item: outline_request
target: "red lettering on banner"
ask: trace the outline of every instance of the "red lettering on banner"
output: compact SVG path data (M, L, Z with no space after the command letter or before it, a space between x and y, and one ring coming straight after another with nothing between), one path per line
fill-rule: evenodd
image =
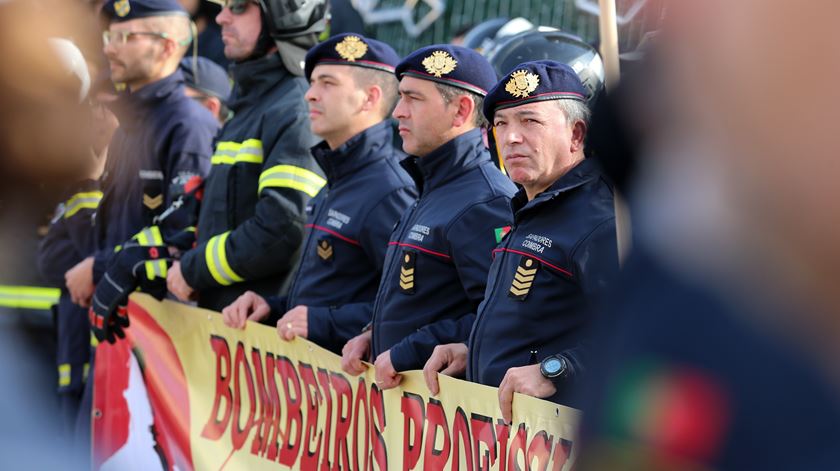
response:
M552 471L561 471L567 462L570 456L573 442L560 438L555 446L552 460L553 462Z
M475 464L478 471L489 471L496 461L497 452L496 447L496 437L493 425L493 419L490 417L472 413L470 421L473 438L473 444L475 456Z
M299 362L298 369L308 405L306 417L304 424L303 452L300 458L300 469L313 470L317 469L318 463L318 458L321 446L322 438L322 433L317 431L318 420L319 405L322 401L321 393L318 386L314 371L311 365ZM316 448L312 451L312 445L317 432L317 441L314 443Z
M276 430L279 426L280 413L278 392L274 376L275 367L274 356L270 353L266 353L264 375L263 370L260 350L253 348L251 354L256 382L257 396L259 400L259 411L255 423L256 432L252 442L251 453L258 456L265 456L270 447L273 451L273 455L269 459L273 460L277 452L277 441L269 442L273 430L276 441Z
M238 342L234 362L234 396L233 425L231 431L231 440L234 451L241 449L246 441L254 422L256 411L256 395L252 372L246 358L246 355L243 342ZM245 379L249 400L249 409L247 419L244 426L240 428L242 401L242 394L241 389L242 375Z
M527 469L538 471L546 471L548 467L549 461L551 454L551 449L553 437L547 435L546 431L538 431L531 440L527 454ZM538 466L533 466L534 459L537 460Z
M211 348L216 355L216 387L214 401L211 414L201 433L202 437L212 440L218 440L223 435L231 416L232 410L232 395L230 387L231 377L231 357L229 347L225 338L217 336L211 336L210 341ZM223 415L220 419L219 414L221 406L223 400L226 404Z
M323 458L321 462L321 471L330 471L329 450L329 446L331 434L332 422L332 409L333 401L329 381L329 373L324 368L319 368L317 372L317 378L323 392L326 404L326 413L325 428L323 434L323 439L320 438L322 432L319 432L319 452L323 449Z
M373 459L378 465L380 471L384 471L388 469L387 448L382 433L387 425L382 392L376 384L372 384L370 391L370 421L373 425L371 428L371 440L373 448L372 453ZM377 420L374 420L374 412L377 416Z
M427 409L427 424L425 449L424 458L424 470L443 470L449 458L451 445L448 422L442 404L436 399L430 398ZM437 437L439 428L442 432L443 441L440 449L436 448Z
M466 464L466 470L474 470L473 459L472 442L470 438L470 433L469 424L464 410L459 406L456 410L452 436L452 471L458 470L460 465L459 447L459 443L463 445Z
M495 427L496 435L498 437L499 449L499 459L500 471L505 471L507 468L507 453L510 430L510 426L501 419L499 418Z
M403 470L409 470L414 468L418 462L421 455L423 432L423 428L425 421L425 417L424 402L421 396L413 393L404 392L401 401L401 410L403 414L404 425L403 430Z
M283 356L278 356L276 360L276 365L281 377L284 388L286 403L286 411L285 444L281 450L278 459L279 463L292 467L297 459L302 440L302 430L303 422L301 410L302 402L302 394L300 380L294 367L290 359ZM293 440L292 430L293 424L296 431L296 438Z
M347 439L353 417L353 411L352 388L349 382L343 375L336 373L331 373L330 377L332 388L336 395L336 423L333 460L333 470L337 471L350 469ZM358 390L358 394L363 396L367 392L362 388ZM359 416L355 416L357 421Z
M353 469L360 471L365 471L369 469L370 461L370 440L371 438L367 388L365 378L360 376L359 380L353 415L355 419L353 427ZM364 439L364 446L360 449L359 430L359 425L363 418L365 426L363 435ZM359 466L359 453L363 452L364 460L362 466Z
M521 423L514 437L510 441L510 447L508 453L508 464L507 468L510 470L528 469L526 450L527 436L527 430L525 424ZM521 453L524 461L526 461L524 469L519 466L517 461L519 453Z

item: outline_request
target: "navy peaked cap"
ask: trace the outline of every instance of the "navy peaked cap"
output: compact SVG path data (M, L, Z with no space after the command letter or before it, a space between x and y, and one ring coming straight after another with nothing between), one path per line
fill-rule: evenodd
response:
M334 36L310 49L306 55L305 62L305 76L308 81L316 65L321 64L336 64L363 67L393 73L400 60L399 56L392 47L385 43L374 39L367 38L358 34L347 33Z
M488 120L492 122L495 111L534 102L551 100L568 99L577 100L585 103L587 92L575 71L569 65L549 60L540 60L520 64L507 74L494 86L485 99L483 111Z
M445 44L424 47L410 54L397 66L396 71L397 78L401 80L405 75L456 87L484 96L496 82L496 75L493 68L483 56L474 50L464 47Z
M206 57L199 56L195 58L196 62L194 71L192 57L186 57L182 59L179 65L185 80L185 84L191 88L198 90L204 94L216 97L225 102L229 99L231 91L231 83L229 78L225 69Z
M177 0L107 0L102 9L102 13L107 16L110 21L119 22L155 16L167 16L176 15L188 17L188 14Z

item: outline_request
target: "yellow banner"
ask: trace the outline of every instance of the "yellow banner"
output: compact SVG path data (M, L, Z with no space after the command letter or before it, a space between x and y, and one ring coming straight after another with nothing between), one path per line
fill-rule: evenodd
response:
M401 387L381 392L375 383L372 367L358 378L342 372L339 357L305 340L282 341L273 328L249 322L244 331L225 327L220 314L167 301L160 303L145 295L132 295L127 339L114 345L104 344L97 349L94 410L94 456L97 467L119 469L123 455L137 466L140 455L131 452L132 443L157 450L157 457L169 469L277 469L278 464L291 469L392 470L419 469L570 470L575 456L574 435L579 419L579 411L518 394L513 401L513 425L502 423L496 389L442 376L440 395L431 397L420 372L406 372Z

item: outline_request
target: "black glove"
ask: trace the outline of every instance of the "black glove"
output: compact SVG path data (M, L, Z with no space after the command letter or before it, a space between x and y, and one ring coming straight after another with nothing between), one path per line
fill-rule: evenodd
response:
M158 295L161 279L164 287L164 292L161 298L165 295L165 282L168 253L166 247L156 246L149 247L132 244L127 244L114 257L108 269L96 288L89 313L93 334L100 342L104 340L113 343L125 337L124 329L129 326L127 307L128 296L139 286L146 285Z

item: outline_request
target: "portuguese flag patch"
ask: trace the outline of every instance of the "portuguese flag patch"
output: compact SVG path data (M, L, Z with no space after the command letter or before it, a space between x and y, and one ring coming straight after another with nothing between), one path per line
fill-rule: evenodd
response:
M505 227L501 227L494 229L496 244L500 243L510 231L511 230L511 226L503 226Z

